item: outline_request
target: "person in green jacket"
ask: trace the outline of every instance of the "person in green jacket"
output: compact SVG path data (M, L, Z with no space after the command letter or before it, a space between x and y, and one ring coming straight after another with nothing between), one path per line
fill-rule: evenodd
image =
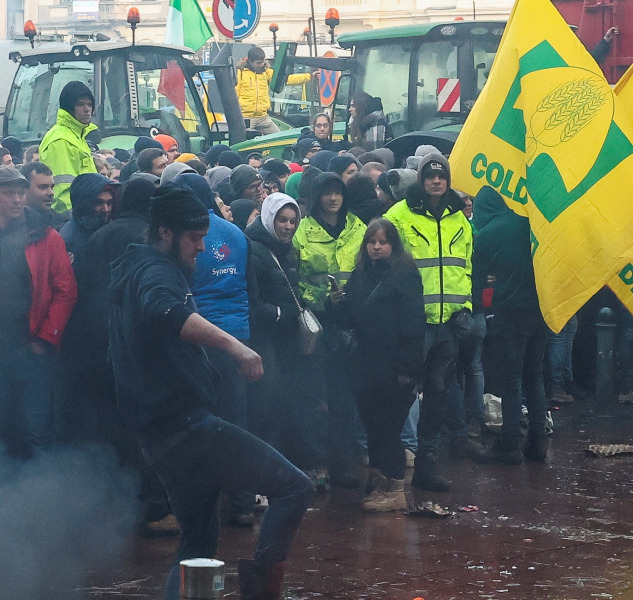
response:
M342 290L355 266L356 259L367 227L360 219L347 210L347 190L341 178L336 173L326 172L318 175L313 181L308 202L308 215L301 220L292 242L299 256L299 292L302 303L313 311L323 326L324 331L320 346L315 357L306 368L306 401L312 405L305 410L310 411L323 400L323 392L328 404L328 441L327 456L330 484L342 487L356 487L359 483L352 468L358 448L356 416L346 355L341 344L340 332L328 310L328 305L342 298ZM333 277L336 283L331 283L327 276Z
M70 199L70 186L75 177L81 174L98 172L85 136L98 128L91 121L95 106L94 96L86 85L78 81L71 81L64 86L60 95L56 124L46 133L39 147L40 161L47 165L53 173L55 184L52 209L70 219L71 204Z

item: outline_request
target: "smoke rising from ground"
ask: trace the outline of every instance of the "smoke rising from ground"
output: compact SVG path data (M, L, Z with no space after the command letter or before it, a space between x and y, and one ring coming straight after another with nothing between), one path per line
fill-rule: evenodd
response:
M92 446L79 449L67 449L40 455L25 463L8 459L3 452L0 457L0 598L15 600L67 600L84 597L78 588L85 587L88 571L104 570L121 562L132 539L139 509L138 492L139 485L135 475L122 469L112 448Z

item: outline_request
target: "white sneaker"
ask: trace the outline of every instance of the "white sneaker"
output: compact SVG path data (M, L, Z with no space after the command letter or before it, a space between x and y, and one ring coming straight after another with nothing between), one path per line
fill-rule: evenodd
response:
M414 468L415 455L410 449L406 448L405 451L406 464L406 468Z

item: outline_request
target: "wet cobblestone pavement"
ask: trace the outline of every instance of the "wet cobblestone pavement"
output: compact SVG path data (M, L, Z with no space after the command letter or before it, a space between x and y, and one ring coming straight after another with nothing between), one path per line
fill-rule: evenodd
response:
M546 465L525 462L522 466L495 466L445 459L445 474L454 482L450 494L407 490L410 503L432 500L456 513L445 520L394 513L367 515L360 510L361 491L333 489L327 494L315 495L287 565L286 592L287 600L330 599L448 600L468 598L494 600L555 600L633 599L633 453L598 459L587 452L589 444L632 443L633 407L613 403L596 410L587 398L553 412L555 428ZM161 599L165 576L177 548L177 539L138 539L125 565L113 572L93 574L87 596L103 600L131 598ZM227 562L225 598L239 599L236 571L237 557L251 557L257 530L242 530L224 527L217 557ZM460 506L477 505L478 511L459 512Z

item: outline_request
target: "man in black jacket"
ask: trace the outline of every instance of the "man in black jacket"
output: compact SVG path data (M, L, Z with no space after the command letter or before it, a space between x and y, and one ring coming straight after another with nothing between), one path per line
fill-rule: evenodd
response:
M206 320L196 312L187 280L195 268L196 257L204 248L204 240L209 224L208 210L191 190L172 184L160 187L153 199L150 214L149 245L130 245L122 256L113 263L110 295L113 302L110 318L110 350L117 396L125 420L138 436L145 455L162 480L182 532L181 545L166 586L166 600L179 599L180 560L215 555L218 537L217 502L221 490L246 490L268 496L269 508L264 515L254 560L238 560L238 573L243 600L280 598L284 562L306 509L313 485L307 477L261 440L215 416L217 376L204 351L203 345L223 349L235 359L241 374L253 382L264 373L259 355Z

